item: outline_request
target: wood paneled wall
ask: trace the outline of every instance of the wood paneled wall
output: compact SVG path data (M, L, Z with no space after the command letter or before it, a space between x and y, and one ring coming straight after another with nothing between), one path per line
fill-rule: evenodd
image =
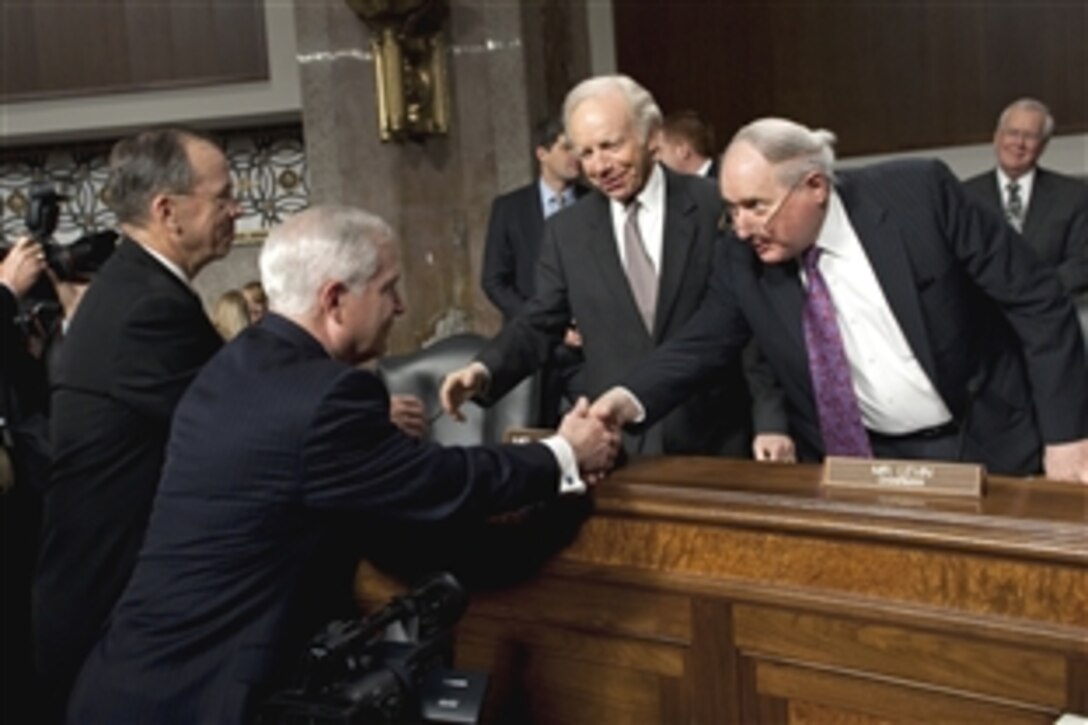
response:
M71 0L67 2L32 2L28 0L2 0L0 7L4 41L0 45L0 99L5 102L102 93L125 92L268 79L263 0L186 0L182 2L148 2L144 0Z
M614 0L617 67L650 88L664 111L686 107L697 109L713 122L723 145L746 122L767 115L787 116L814 127L827 127L839 135L839 154L854 155L987 142L991 137L997 114L1011 99L1031 95L1051 105L1061 134L1088 131L1088 3L1083 0L980 0L976 2L843 0L804 2L793 0L704 0L677 2L666 0Z

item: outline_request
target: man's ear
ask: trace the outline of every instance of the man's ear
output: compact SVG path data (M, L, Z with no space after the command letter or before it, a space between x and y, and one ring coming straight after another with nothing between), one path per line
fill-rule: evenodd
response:
M340 322L343 306L343 298L346 291L346 286L340 281L327 281L319 288L318 295L318 305L323 317Z
M812 171L804 181L804 185L812 189L816 195L817 201L821 204L825 203L830 196L831 181L827 175L818 172Z
M163 227L172 229L176 222L176 205L170 195L166 194L157 194L152 198L149 208L150 220L156 224Z
M664 141L664 136L663 129L659 126L650 129L647 139L647 148L651 156L657 158L662 145Z

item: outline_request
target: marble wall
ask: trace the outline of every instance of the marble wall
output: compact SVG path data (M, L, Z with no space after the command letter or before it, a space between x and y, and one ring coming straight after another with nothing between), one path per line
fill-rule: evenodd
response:
M312 201L356 204L384 217L399 233L407 313L393 330L391 352L412 350L434 339L466 328L490 334L498 329L500 317L479 288L480 266L491 199L535 177L529 131L542 115L557 111L563 95L574 82L588 74L588 37L584 4L546 0L539 2L451 2L449 25L451 101L450 133L418 142L382 143L378 134L374 71L367 28L343 0L315 0L295 5L304 124Z

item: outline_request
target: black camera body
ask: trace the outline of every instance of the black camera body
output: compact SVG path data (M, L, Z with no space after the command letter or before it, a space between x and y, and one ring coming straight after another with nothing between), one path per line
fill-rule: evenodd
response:
M373 615L361 620L340 620L332 622L309 642L295 685L270 697L259 720L264 725L313 725L337 723L343 725L445 722L476 723L486 688L486 675L448 670L453 657L453 628L467 607L467 596L453 575L442 573L432 576Z
M69 244L61 244L52 239L59 220L60 203L69 198L56 192L51 184L33 184L29 191L29 199L24 220L28 232L42 247L48 266L59 280L66 281L85 281L102 266L115 249L119 236L116 231L108 230L88 234ZM0 254L0 259L8 253L6 247Z

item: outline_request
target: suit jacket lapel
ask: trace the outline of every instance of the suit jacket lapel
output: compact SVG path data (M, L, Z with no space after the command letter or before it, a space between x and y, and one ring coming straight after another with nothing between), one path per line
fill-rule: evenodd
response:
M603 194L595 193L589 201L592 205L588 215L589 236L586 241L590 256L597 266L600 280L610 299L615 300L617 313L626 308L630 327L636 327L645 332L645 327L635 301L618 252L608 199Z
M682 286L687 261L697 234L694 212L698 209L693 198L687 193L685 184L678 176L666 171L665 175L666 191L665 216L662 246L662 262L659 277L658 296L654 322L654 340L660 340Z
M1050 207L1053 203L1054 195L1049 192L1050 178L1047 172L1037 167L1034 183L1022 231L1025 236L1034 230L1050 213Z
M802 318L805 294L801 283L797 265L794 261L781 264L764 266L761 271L761 283L770 307L779 318L781 328L786 330L790 337L795 343L800 354L807 360ZM730 239L725 243L737 243L736 240Z
M919 298L919 291L933 281L921 275L913 266L906 248L910 241L903 237L900 227L892 222L877 201L852 186L847 178L839 189L847 214L866 253L886 299L916 357L930 379L936 383L938 377L933 354L926 331Z

